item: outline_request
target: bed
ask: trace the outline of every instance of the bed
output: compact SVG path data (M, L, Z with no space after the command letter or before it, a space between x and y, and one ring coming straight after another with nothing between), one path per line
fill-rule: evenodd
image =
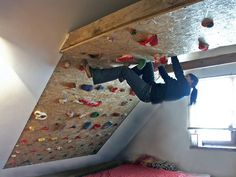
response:
M140 164L122 164L117 167L106 170L88 175L84 177L210 177L210 175L204 174L194 174L181 171L173 171L161 169L157 169L144 166Z

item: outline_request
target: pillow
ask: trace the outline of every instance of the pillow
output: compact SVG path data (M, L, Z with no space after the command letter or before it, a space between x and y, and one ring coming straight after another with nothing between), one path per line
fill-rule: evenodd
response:
M178 170L177 166L173 163L169 162L165 160L162 160L150 155L145 155L147 154L143 155L142 155L138 157L135 161L136 164L140 164L144 166L158 169L170 170L171 171L176 171Z

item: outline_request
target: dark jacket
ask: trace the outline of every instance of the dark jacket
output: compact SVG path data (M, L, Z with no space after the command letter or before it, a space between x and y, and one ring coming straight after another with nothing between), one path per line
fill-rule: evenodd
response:
M177 57L178 56L172 57L171 56L171 60L173 69L176 79L173 78L168 75L164 67L162 66L158 66L159 72L165 83L164 84L160 83L155 83L152 85L151 94L150 98L152 103L159 103L163 101L168 101L177 100L185 96L188 96L190 93L191 89L186 79L181 66Z

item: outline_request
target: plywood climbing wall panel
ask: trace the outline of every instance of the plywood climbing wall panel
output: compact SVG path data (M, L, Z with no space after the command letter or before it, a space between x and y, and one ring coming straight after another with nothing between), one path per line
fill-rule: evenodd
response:
M84 72L80 66L80 59L75 59L67 57L63 57L56 68L48 84L34 110L13 150L9 159L6 164L5 168L28 165L57 160L89 155L97 153L100 149L126 117L133 108L138 103L138 99L130 93L130 89L125 82L121 83L119 81L111 82L101 85L92 86L92 80L87 78Z
M122 29L118 29L97 38L91 39L86 42L78 43L67 50L62 50L63 53L76 57L80 56L83 52L98 53L103 53L101 60L106 60L112 63L115 59L118 56L126 54L138 55L153 60L156 53L171 55L175 54L177 55L213 49L224 46L227 46L236 44L235 31L236 33L236 27L235 23L236 19L236 4L235 0L228 0L224 1L218 0L205 0L186 7L185 8L175 9L171 12L163 14L160 14L149 19L143 20L127 25ZM158 44L154 46L144 46L139 44L135 35L130 34L129 28L133 28L139 32L154 34L157 34ZM204 19L208 18L211 19L213 24L204 24Z

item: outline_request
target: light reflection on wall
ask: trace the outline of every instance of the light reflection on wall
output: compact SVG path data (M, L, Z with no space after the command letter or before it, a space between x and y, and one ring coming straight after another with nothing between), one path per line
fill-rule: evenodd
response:
M11 66L10 61L14 60L13 59L13 56L11 50L11 49L7 41L0 37L0 91L1 95L4 95L7 93L11 93L9 92L13 90L11 89L16 89L17 83L19 83L19 78ZM1 98L2 96L0 97Z

